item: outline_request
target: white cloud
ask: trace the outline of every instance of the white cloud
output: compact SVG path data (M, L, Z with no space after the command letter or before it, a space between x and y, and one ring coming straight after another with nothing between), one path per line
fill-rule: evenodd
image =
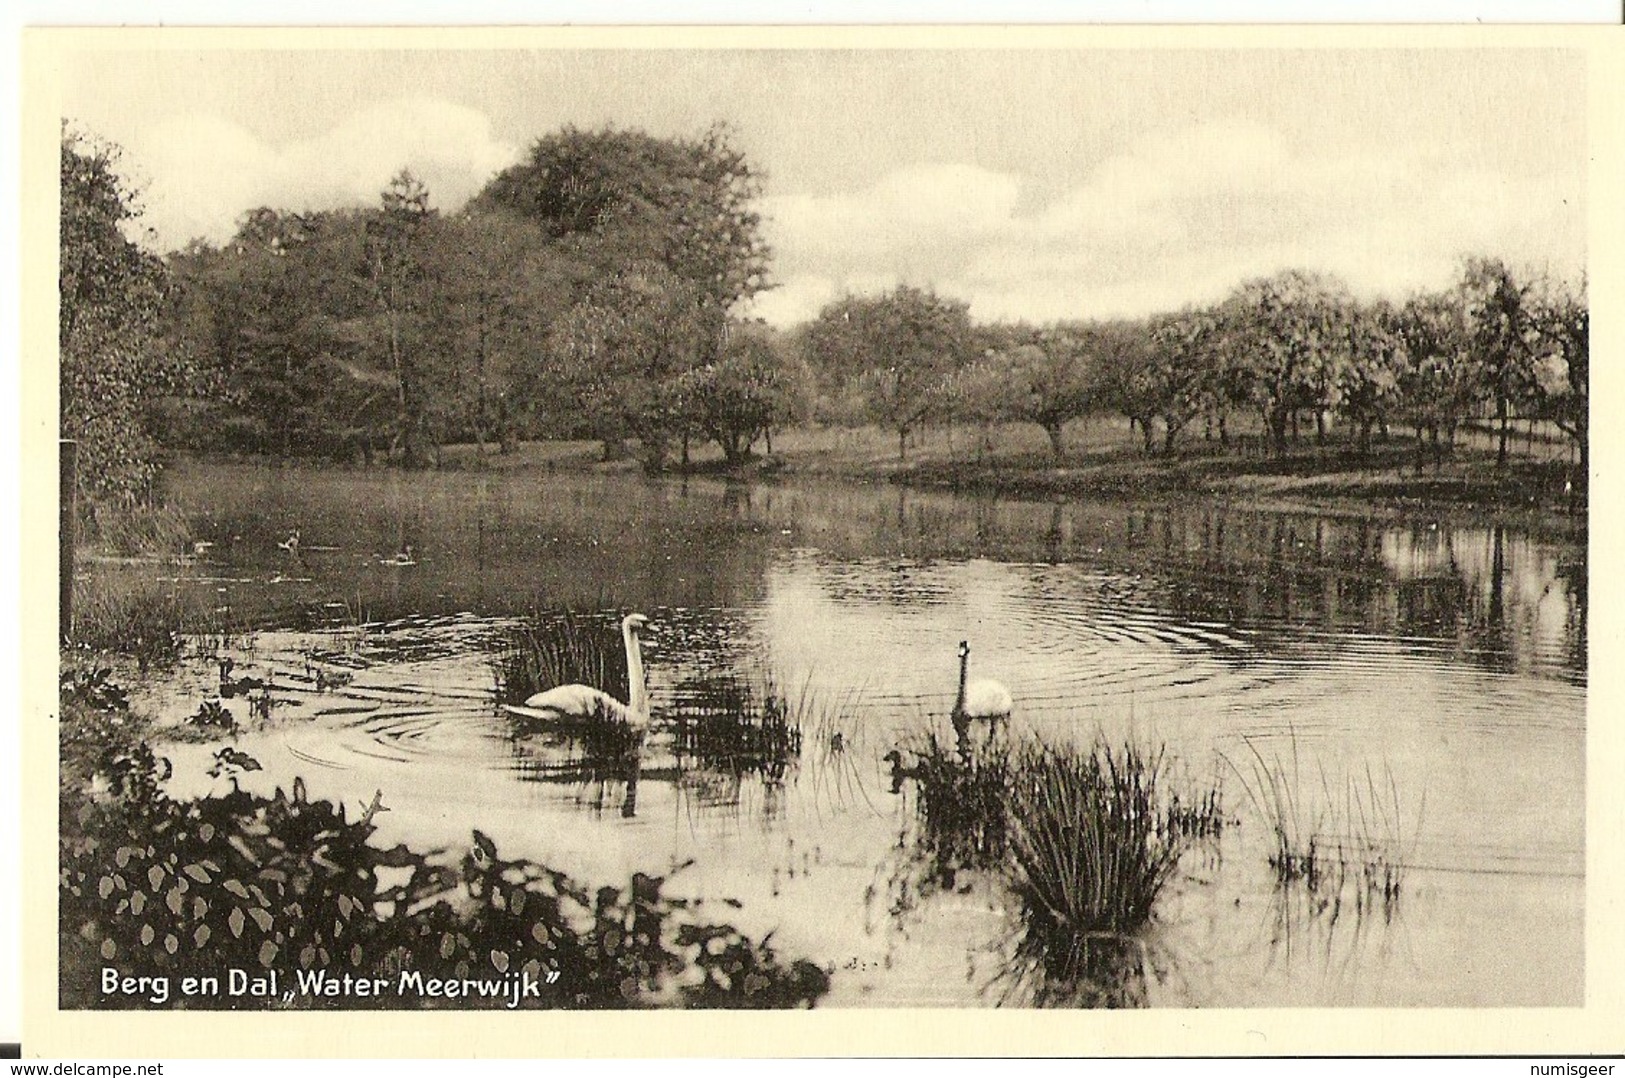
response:
M770 321L792 321L824 296L865 291L864 283L897 278L969 300L977 317L1047 319L1138 314L1217 299L1244 278L1295 266L1341 275L1358 293L1396 295L1449 282L1462 255L1483 252L1535 268L1575 275L1584 263L1583 175L1577 170L1527 177L1444 163L1419 153L1411 157L1305 150L1265 126L1237 123L1150 132L1101 162L1067 190L1040 192L1017 176L954 165L902 168L857 193L779 196L767 202L768 230L794 289L762 311Z
M217 243L229 237L241 212L263 204L295 211L371 203L399 169L410 168L428 185L433 203L446 211L458 208L480 189L493 173L520 159L520 148L495 138L488 117L474 110L434 99L410 97L371 106L311 140L279 146L267 145L239 126L203 113L170 117L141 133L127 149L151 180L145 196L146 218L162 247L173 247L199 234Z

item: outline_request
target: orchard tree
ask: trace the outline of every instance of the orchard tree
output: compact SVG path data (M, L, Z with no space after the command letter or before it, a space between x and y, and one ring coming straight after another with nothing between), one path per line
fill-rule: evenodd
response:
M1058 325L1031 334L1029 340L1001 354L1007 386L1009 418L1037 423L1049 437L1052 453L1057 463L1064 459L1063 429L1067 422L1086 416L1096 403L1096 353L1101 345L1098 327L1079 325Z
M1515 401L1530 395L1533 379L1529 344L1532 328L1526 300L1528 287L1517 282L1508 267L1498 259L1474 258L1467 261L1458 290L1464 306L1470 354L1479 369L1478 381L1482 391L1493 405L1498 428L1497 467L1504 467L1507 461L1510 414Z
M1389 420L1401 405L1402 382L1408 365L1403 321L1399 312L1385 301L1352 309L1348 323L1348 361L1340 371L1337 392L1341 412L1356 428L1359 453L1369 454L1373 426L1387 432Z
M1575 442L1582 474L1589 474L1589 313L1584 283L1577 291L1558 285L1533 298L1530 311L1535 333L1533 379L1537 396L1539 414L1555 424Z
M786 350L765 325L737 324L730 328L721 361L689 370L678 377L677 394L684 419L715 442L731 465L747 461L756 440L766 437L771 453L771 431L793 414L796 379Z
M1211 387L1218 369L1220 325L1217 319L1210 311L1188 310L1179 314L1154 320L1150 328L1148 394L1164 424L1164 454L1172 455L1178 435L1190 420L1209 407L1212 399Z
M826 305L807 330L808 358L830 387L854 387L860 392L870 419L898 434L899 460L906 462L907 436L930 416L942 409L949 376L967 361L975 341L966 304L909 286L899 286L889 293L873 298L849 296Z
M968 423L977 430L977 459L982 459L993 447L993 426L1017 419L1019 387L1012 376L1012 366L1019 361L1014 355L1018 350L1037 347L1027 344L1010 347L1005 350L987 349L984 354L949 374L943 383L942 396L945 413L955 421Z
M1131 431L1137 426L1142 434L1144 451L1149 454L1155 450L1153 421L1163 408L1163 385L1156 371L1151 328L1145 321L1117 321L1096 326L1097 385L1101 403L1129 419Z
M1240 286L1227 302L1224 313L1237 337L1236 344L1246 356L1250 397L1261 414L1276 454L1285 455L1288 428L1301 408L1313 408L1320 419L1336 403L1332 393L1347 342L1346 312L1351 302L1344 286L1335 279L1294 269L1273 276L1251 280Z
M1404 409L1416 433L1419 458L1423 451L1423 434L1428 434L1436 462L1454 445L1455 429L1479 395L1477 373L1469 357L1469 332L1460 298L1454 294L1426 293L1411 298L1401 310L1399 325L1404 344L1405 362L1399 388Z

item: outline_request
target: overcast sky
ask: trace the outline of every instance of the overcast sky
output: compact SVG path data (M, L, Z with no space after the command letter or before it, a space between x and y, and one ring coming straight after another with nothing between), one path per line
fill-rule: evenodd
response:
M1532 270L1577 277L1585 264L1585 60L1574 52L1488 49L1453 51L515 51L98 53L69 61L63 75L63 113L84 128L121 144L161 247L228 238L240 213L259 204L292 210L372 203L393 172L407 165L425 179L439 207L453 211L537 137L566 124L638 127L659 135L696 135L717 119L733 124L739 145L767 177L763 208L778 288L758 299L754 312L780 325L809 317L834 296L912 282L969 301L978 319L1128 316L1218 298L1245 277L1294 266L1341 274L1359 293L1396 295L1449 282L1463 254L1488 252Z

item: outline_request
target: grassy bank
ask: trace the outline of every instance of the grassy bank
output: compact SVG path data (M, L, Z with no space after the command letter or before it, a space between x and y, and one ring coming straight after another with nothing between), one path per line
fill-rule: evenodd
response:
M742 468L728 465L713 445L694 443L689 464L693 473L743 477L816 476L1026 498L1133 497L1179 494L1226 498L1261 506L1340 512L1430 513L1534 517L1563 532L1585 527L1585 477L1572 462L1567 446L1540 433L1518 432L1506 467L1496 466L1494 438L1485 430L1462 430L1454 451L1440 459L1399 433L1362 451L1347 432L1332 431L1321 445L1309 431L1281 457L1267 452L1260 434L1240 423L1231 432L1228 448L1195 432L1169 453L1146 453L1123 419L1103 418L1070 424L1065 435L1066 452L1057 460L1044 433L1033 425L1013 424L986 429L962 426L929 428L912 437L906 460L899 460L895 433L875 428L805 427L776 434L771 457L763 454ZM595 442L524 443L512 453L478 455L474 447L449 447L444 455L447 467L556 471L636 471L635 460L604 462Z

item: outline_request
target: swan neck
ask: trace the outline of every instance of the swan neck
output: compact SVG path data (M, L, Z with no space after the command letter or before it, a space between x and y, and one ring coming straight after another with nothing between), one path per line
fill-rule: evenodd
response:
M965 710L966 699L968 664L968 654L961 654L957 696L954 708L955 713Z
M641 657L641 645L634 629L629 625L623 627L623 639L625 647L628 673L628 707L634 714L641 715L647 714L647 695L644 669Z

